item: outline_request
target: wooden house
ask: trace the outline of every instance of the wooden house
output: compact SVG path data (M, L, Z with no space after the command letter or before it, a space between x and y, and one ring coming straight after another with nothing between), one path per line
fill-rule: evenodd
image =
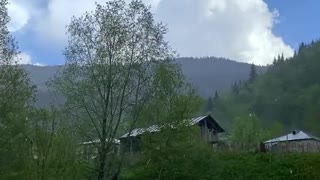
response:
M216 146L219 140L219 134L225 132L223 128L212 118L213 117L209 115L207 116L203 116L195 118L190 119L187 124L191 126L198 126L200 130L201 136L204 140L211 144L214 148ZM140 147L141 137L144 133L148 132L149 133L155 133L160 131L161 129L159 126L155 125L145 128L138 128L133 130L129 133L127 133L120 137L120 150L126 152L135 152L140 151Z
M320 138L314 136L308 133L299 130L295 130L290 133L280 137L269 140L264 142L264 144L266 151L273 152L289 152L293 153L304 152L309 153L320 152Z
M80 146L79 151L81 156L83 160L87 160L86 161L95 159L98 155L98 148L100 145L100 140L96 140L80 143ZM113 139L113 141L109 141L112 143L112 146L109 153L115 154L119 154L119 147L120 141L117 139ZM108 141L107 139L106 141Z

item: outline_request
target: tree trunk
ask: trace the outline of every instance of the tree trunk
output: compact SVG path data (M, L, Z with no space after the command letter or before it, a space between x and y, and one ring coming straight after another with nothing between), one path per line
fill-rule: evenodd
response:
M105 170L104 172L106 161L106 155L105 148L102 148L99 160L99 167L98 180L103 180L105 175Z

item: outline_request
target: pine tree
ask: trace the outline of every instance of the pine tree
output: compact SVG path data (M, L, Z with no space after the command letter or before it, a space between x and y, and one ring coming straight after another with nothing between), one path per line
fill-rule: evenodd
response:
M254 82L257 77L257 72L256 67L253 63L251 66L249 77L249 81L250 83Z
M280 61L279 59L280 63L282 63L284 62L284 57L283 52L280 57Z
M216 90L213 101L215 104L219 99L219 95L217 91Z
M273 64L274 65L278 64L276 63L278 62L276 57L274 57Z
M211 97L209 97L207 101L206 108L205 106L205 111L208 112L212 111L213 107L213 101Z
M312 46L316 43L312 40L310 45Z
M303 43L301 43L298 50L298 54L301 54L302 52L306 47L307 46Z
M232 92L237 95L239 94L239 88L237 82L235 82L232 87Z

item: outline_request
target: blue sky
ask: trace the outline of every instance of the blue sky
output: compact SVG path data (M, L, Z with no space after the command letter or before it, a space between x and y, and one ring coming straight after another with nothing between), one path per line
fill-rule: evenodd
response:
M320 38L320 25L318 21L320 14L319 8L320 4L319 0L231 0L145 0L146 3L152 5L156 20L160 20L168 24L169 32L166 38L174 49L176 49L181 56L220 56L241 61L259 64L265 64L270 63L275 55L283 52L288 58L302 41L305 42ZM64 64L64 59L62 52L66 44L65 25L67 25L72 15L79 15L86 11L94 9L94 0L27 0L8 0L12 3L9 9L9 13L14 21L11 23L12 31L18 42L23 55L21 63L25 63L49 65ZM106 2L103 0L96 0L100 3Z
M282 37L286 43L290 44L292 47L297 48L301 42L310 42L313 40L320 39L320 25L319 21L320 13L319 9L320 7L320 0L266 0L266 3L270 6L268 7L272 9L276 8L279 11L280 17L279 16L280 23L276 25L273 31L276 34Z

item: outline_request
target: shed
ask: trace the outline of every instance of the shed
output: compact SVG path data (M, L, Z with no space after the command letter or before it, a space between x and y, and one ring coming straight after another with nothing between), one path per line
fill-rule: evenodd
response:
M290 133L264 142L265 147L267 151L278 152L320 152L320 138L314 136L310 134L300 130L295 130Z
M198 125L201 131L201 136L204 140L208 142L208 143L215 144L218 142L219 134L225 132L225 130L214 120L212 116L208 115L206 116L202 116L186 120L189 125L191 126ZM155 133L160 131L161 129L162 128L157 125L153 125L146 128L141 128L133 129L132 131L125 134L120 137L120 144L121 150L132 152L138 151L140 150L139 146L141 138L140 138L143 134L147 132L150 133Z

